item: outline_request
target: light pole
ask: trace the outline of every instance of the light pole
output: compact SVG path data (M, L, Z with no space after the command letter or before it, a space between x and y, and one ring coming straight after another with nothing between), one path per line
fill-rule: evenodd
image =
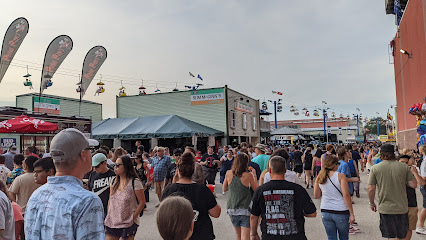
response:
M275 122L274 123L275 129L277 129L277 112L281 112L282 110L281 103L282 99L278 99L278 101L276 100L267 100L270 102L274 104L274 118Z
M379 137L380 136L379 129L379 114L377 111L377 116L376 120L377 126L377 136Z
M322 101L323 107L323 125L324 137L326 138L326 142L328 145L328 134L326 130L326 122L327 112L325 111L328 110L328 108L326 109L325 107L325 106L327 103L326 101Z
M357 135L359 138L359 115L360 109L358 108L355 109L358 111L356 116L357 118Z

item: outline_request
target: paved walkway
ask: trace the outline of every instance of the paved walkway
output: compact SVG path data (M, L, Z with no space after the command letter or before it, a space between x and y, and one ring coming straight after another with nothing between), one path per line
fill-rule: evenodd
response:
M379 227L379 214L373 212L369 209L368 190L368 177L365 173L361 173L361 198L355 198L354 208L356 221L358 222L358 227L363 231L354 235L350 235L350 239L358 239L369 240L382 239ZM154 206L159 202L153 191L150 191L150 201L148 204L148 210L146 211L141 219L137 234L135 239L152 240L157 240L161 239L156 226L155 215L156 208ZM226 212L226 207L227 195L221 195L221 185L217 183L216 188L217 200L222 209L222 215L217 219L212 218L216 239L221 240L230 240L235 239L235 234L234 229ZM314 239L318 240L327 239L321 219L320 212L318 211L317 217L312 219L307 218L305 224L306 234L308 239ZM426 236L424 236L413 233L413 240L425 240ZM320 205L320 199L313 199L314 202L318 210ZM419 191L417 193L418 203L421 203L421 195ZM313 197L313 189L308 189L308 193ZM219 182L218 178L215 182Z

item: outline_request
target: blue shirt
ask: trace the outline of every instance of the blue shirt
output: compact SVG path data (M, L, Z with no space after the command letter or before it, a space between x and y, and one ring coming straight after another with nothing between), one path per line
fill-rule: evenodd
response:
M85 190L81 180L71 176L56 176L47 178L47 183L37 189L31 196L26 207L25 218L25 231L26 239L30 240L47 239L67 239L71 240L75 239L84 240L94 239L96 240L105 239L103 211L103 204L99 197L92 192Z
M348 163L347 163L343 160L339 160L340 165L339 166L337 172L341 173L346 175L347 178L351 178L350 168L349 167ZM348 182L349 190L349 191L352 196L353 192L353 182Z
M377 158L374 163L374 165L378 164L379 163L383 161L379 158Z
M164 181L165 178L167 174L169 167L171 164L171 160L169 156L164 155L161 159L157 156L155 156L153 160L154 176L154 181Z

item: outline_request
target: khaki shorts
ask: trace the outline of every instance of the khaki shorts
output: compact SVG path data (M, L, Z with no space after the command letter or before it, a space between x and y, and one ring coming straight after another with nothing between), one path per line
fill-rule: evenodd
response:
M408 215L409 219L409 230L415 230L418 218L418 207L409 207Z
M163 190L164 182L165 181L155 181L154 184L155 192L157 195L161 195L164 189Z

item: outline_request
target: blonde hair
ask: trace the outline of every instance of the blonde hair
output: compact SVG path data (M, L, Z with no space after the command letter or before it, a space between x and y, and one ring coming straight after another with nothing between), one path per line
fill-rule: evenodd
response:
M185 198L180 196L169 196L162 201L157 211L156 216L157 225L159 232L161 236L164 240L185 240L188 236L191 230L194 214L191 202Z
M338 162L339 161L336 156L332 155L326 155L323 161L323 167L319 173L316 180L319 184L323 184L327 181L328 175L330 171L334 170L334 169Z

